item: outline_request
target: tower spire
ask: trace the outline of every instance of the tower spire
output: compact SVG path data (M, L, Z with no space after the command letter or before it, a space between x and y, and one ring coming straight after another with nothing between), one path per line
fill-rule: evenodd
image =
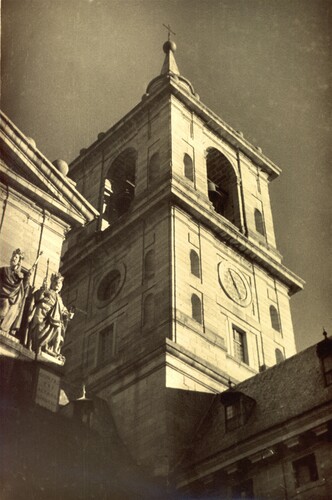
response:
M165 58L163 64L160 74L152 80L150 82L147 87L146 92L147 95L155 91L165 84L170 82L175 83L183 89L193 95L198 99L199 97L195 92L193 87L189 81L185 78L181 76L175 59L174 54L176 50L176 46L175 42L171 38L171 34L174 35L176 34L171 30L170 25L163 25L168 31L168 39L163 45L163 50L165 54Z
M168 31L168 41L165 42L163 46L163 50L166 54L164 62L161 71L161 75L172 74L176 75L180 75L179 69L175 60L174 54L176 50L176 46L175 42L171 40L171 33L175 36L175 32L171 30L170 25L162 24Z

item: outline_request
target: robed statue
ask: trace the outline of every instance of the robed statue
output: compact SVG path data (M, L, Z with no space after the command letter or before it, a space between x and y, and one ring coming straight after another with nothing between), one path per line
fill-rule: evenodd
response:
M73 311L67 309L64 305L60 294L63 284L63 276L59 273L54 273L51 277L50 287L47 286L47 280L44 280L43 286L33 294L29 318L29 337L32 349L37 353L44 351L53 356L60 356L61 352L61 348L64 341L65 332L69 321L73 316Z
M10 265L5 267L0 267L0 330L6 333L18 330L27 289L29 285L31 270L27 272L23 272L21 268L21 264L25 254L19 249L15 249L10 260Z

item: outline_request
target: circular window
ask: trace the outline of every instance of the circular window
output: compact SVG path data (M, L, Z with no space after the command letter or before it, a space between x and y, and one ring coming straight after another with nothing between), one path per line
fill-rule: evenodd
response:
M117 270L112 270L102 279L98 287L97 292L97 297L99 301L110 301L114 299L120 289L121 281L121 273Z

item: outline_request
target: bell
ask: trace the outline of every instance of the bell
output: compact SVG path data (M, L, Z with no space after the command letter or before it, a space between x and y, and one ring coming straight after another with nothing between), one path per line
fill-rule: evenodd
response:
M208 190L209 194L211 191L211 193L213 192L217 192L217 188L216 184L212 181L208 180Z
M117 194L115 201L116 210L120 216L128 211L133 197L131 193L130 193L128 189L125 189L125 190Z
M208 181L208 194L209 200L213 203L215 210L216 208L216 206L220 197L220 195L217 189L217 185L213 182L209 180Z

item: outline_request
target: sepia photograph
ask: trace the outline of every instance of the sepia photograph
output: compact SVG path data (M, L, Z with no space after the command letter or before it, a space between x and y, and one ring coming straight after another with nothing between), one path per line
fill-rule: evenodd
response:
M331 195L332 69L332 4L330 0L1 0L0 226L0 500L132 500L332 499L332 200Z

